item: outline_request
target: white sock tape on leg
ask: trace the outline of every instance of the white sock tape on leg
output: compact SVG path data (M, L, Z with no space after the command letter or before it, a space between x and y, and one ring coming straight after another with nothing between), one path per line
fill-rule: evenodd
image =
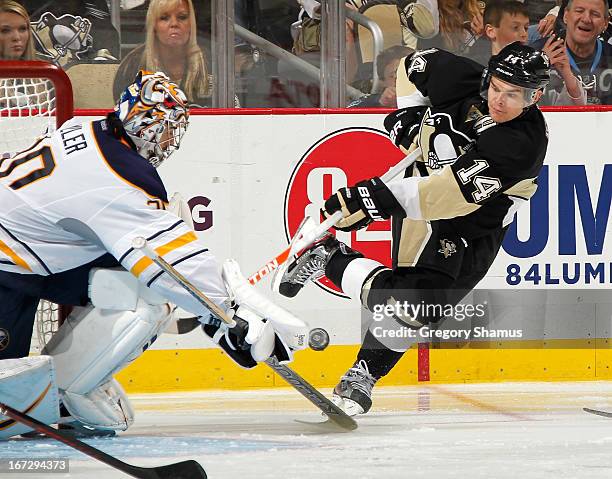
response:
M384 265L374 260L366 258L357 258L349 263L342 276L341 286L344 293L348 295L352 299L360 301L362 288L364 282L369 275L376 269Z

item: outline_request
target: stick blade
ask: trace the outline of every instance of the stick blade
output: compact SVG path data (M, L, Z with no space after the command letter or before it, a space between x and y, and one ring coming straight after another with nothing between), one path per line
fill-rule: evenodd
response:
M153 479L207 479L207 474L200 464L194 460L187 460L178 463L151 468L137 468L152 473L149 475L139 476Z
M585 407L583 409L584 413L585 412L596 415L609 418L612 418L612 412L605 411L593 409Z

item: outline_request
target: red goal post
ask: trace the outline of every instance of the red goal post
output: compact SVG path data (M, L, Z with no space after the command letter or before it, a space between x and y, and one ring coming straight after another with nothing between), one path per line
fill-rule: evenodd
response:
M0 158L11 156L33 144L39 137L50 133L59 127L73 116L74 105L72 85L66 73L59 67L51 63L40 61L0 61ZM38 346L42 347L56 330L64 316L65 311L62 307L46 301L41 301L37 310L36 331Z

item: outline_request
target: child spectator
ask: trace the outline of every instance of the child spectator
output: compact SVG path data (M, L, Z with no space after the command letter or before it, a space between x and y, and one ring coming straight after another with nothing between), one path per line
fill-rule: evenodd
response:
M393 46L381 52L376 59L376 65L378 77L382 80L383 90L380 92L366 95L352 102L347 106L350 108L369 108L376 107L397 109L396 86L396 82L397 70L401 59L415 52L410 47L397 46Z

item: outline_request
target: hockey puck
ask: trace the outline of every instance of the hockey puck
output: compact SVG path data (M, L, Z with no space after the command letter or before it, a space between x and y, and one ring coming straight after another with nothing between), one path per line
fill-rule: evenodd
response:
M310 331L309 338L309 344L310 348L316 351L321 351L327 348L329 344L330 339L329 335L325 329L321 328L315 328Z

